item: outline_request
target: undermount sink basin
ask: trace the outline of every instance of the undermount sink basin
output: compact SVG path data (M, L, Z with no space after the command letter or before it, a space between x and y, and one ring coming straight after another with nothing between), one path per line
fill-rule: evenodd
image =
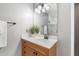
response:
M49 36L49 39L44 39L44 37L43 36L39 36L31 37L27 35L29 34L22 34L21 38L25 40L27 40L33 43L38 44L47 48L51 48L57 41L57 36Z

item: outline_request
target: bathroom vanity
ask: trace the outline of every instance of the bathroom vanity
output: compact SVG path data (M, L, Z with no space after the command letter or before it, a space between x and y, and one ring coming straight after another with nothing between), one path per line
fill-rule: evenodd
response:
M56 52L57 48L57 38L58 37L54 36L50 39L50 37L47 41L47 39L43 39L42 37L28 37L24 35L22 37L21 43L22 41L22 56L56 56L57 54L57 50Z
M50 4L45 4L43 3L39 4L41 3L35 4L37 3L33 4L34 16L33 14L34 18L33 21L33 25L35 25L39 28L40 32L40 35L37 36L37 35L33 37L32 35L32 37L27 35L23 34L21 38L22 40L22 56L56 56L57 54L57 35L58 31L57 26L58 28L57 24L58 26L57 21L57 4L51 4L53 3ZM36 9L38 9L38 8L40 5L43 9L45 6L46 5L49 7L49 10L45 10L45 12L42 12L42 10L39 10L40 13L38 13ZM36 27L34 26L32 30ZM34 32L35 31L31 31L29 32ZM39 36L42 35L44 36ZM30 33L32 34L34 33ZM44 39L45 38L47 39Z

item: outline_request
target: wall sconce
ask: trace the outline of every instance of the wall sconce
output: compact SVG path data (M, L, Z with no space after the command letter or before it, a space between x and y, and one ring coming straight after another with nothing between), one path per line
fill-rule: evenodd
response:
M42 13L46 13L49 9L49 5L46 3L39 3L35 9L35 12L40 13L38 14Z

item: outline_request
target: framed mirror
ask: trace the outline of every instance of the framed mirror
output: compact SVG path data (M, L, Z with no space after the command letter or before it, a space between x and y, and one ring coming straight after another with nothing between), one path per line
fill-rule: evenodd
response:
M42 34L44 34L44 25L48 25L48 34L51 35L57 35L58 31L58 27L57 29L58 25L57 27L58 23L58 15L57 17L58 13L57 15L58 11L58 7L56 3L33 3L33 9L34 13L33 14L34 16L33 21L34 23L32 24L39 26L40 28L41 35Z

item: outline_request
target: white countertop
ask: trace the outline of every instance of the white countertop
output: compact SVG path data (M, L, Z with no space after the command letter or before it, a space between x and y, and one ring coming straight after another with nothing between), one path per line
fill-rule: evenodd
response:
M21 38L23 39L31 42L39 45L47 48L52 48L50 47L54 46L57 41L57 36L51 36L53 37L49 36L49 39L44 39L44 37L31 37L26 34L22 34Z

